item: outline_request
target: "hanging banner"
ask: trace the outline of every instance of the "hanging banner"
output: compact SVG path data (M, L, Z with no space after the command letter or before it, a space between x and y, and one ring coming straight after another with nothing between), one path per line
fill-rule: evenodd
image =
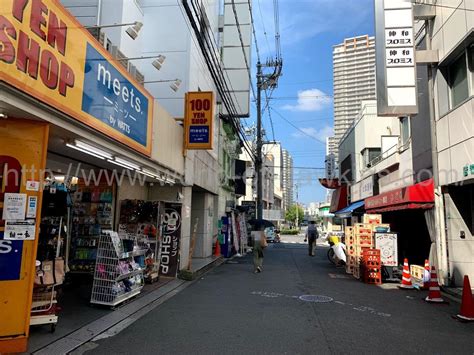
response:
M165 203L165 212L163 220L163 237L161 251L160 275L170 277L176 277L179 267L180 238L181 232L181 204L175 204Z
M185 149L192 150L208 150L213 149L213 121L214 115L214 92L188 92L185 96L185 113L184 122L185 140L184 138Z
M5 82L60 111L143 154L151 155L151 143L153 98L135 79L57 0L16 1L12 0L2 0L0 19L0 80Z

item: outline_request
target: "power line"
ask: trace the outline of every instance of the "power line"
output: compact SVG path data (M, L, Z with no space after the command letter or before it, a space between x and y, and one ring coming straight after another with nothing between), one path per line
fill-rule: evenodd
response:
M264 34L265 37L268 50L269 54L271 52L270 47L270 46L267 33L265 26L264 19L262 13L261 7L260 0L258 0L258 6L263 28ZM249 1L249 6L250 4L250 0Z
M321 140L310 134L309 134L301 129L295 125L276 110L274 108L270 107L270 109L274 111L277 115L293 127L306 136L307 136L324 145L326 145L326 142L324 142Z
M303 95L305 96L300 96L294 97L290 96L282 97L273 97L272 100L290 100L299 99L297 100L306 99L324 99L333 98L333 95L316 95L318 96L310 95Z
M245 63L249 78L253 98L256 99L255 89L254 89L252 81L252 77L249 64L246 53L241 30L237 12L235 2L235 0L232 0L232 7L236 24L238 31L239 38L242 51ZM258 46L257 49L258 51Z
M457 7L453 6L436 4L429 4L415 1L411 3L418 5L422 5L438 7L442 8L455 9L455 10L460 9L460 8L462 1ZM473 11L474 13L474 9L471 9L465 8L460 10L467 11Z

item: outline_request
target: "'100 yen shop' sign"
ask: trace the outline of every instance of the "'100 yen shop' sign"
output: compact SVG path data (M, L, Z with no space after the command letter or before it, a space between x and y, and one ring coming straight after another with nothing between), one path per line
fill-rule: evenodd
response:
M213 92L187 92L185 100L185 116L184 120L185 136L185 149L196 150L208 150L213 149L213 132L214 100L214 96Z

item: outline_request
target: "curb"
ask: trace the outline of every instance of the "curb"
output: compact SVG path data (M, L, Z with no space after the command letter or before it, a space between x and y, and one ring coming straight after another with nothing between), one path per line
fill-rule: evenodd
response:
M442 287L440 289L442 295L448 298L454 302L461 304L462 303L462 299L460 294L459 296L458 294L451 291L449 291L449 289Z

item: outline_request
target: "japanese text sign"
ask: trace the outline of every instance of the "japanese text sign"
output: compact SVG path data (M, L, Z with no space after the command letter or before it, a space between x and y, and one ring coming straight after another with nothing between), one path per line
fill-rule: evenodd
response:
M185 149L197 150L199 149L204 150L213 149L214 96L213 92L189 92L186 94L185 105L185 116L184 120L185 136Z
M2 0L0 18L0 80L5 82L60 111L104 134L127 145L137 151L147 155L151 155L151 141L153 100L151 96L93 37L57 0Z
M399 116L418 114L416 78L415 49L413 27L413 6L410 0L375 0L376 34L376 49L377 103L378 115Z

